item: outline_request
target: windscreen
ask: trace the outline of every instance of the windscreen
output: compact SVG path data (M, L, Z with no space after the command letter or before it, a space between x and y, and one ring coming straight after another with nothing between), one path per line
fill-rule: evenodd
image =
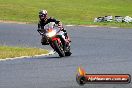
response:
M58 31L60 30L58 27L55 23L56 22L51 22L47 24L44 26L45 31L46 30L51 29Z

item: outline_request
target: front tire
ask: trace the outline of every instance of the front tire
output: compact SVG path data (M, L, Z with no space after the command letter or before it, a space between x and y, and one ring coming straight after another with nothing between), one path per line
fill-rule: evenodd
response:
M56 40L52 43L54 43L54 47L55 51L59 54L60 57L64 57L65 55L65 53L63 49L62 45L59 45L57 40Z

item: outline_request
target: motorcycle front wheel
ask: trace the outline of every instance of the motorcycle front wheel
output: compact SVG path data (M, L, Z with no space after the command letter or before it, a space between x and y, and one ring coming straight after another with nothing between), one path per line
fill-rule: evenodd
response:
M58 53L60 57L64 57L65 56L65 52L64 52L62 44L59 44L57 40L56 40L53 42L54 46L54 50Z

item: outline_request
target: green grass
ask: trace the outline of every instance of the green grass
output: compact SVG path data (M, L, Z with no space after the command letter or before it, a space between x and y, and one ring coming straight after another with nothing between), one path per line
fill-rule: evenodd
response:
M100 16L111 15L115 16L116 15L127 16L127 15L132 17L132 0L0 0L0 20L9 20L26 22L37 23L38 19L38 11L41 9L47 9L50 17L51 16L52 16L60 20L65 24L97 24L95 23L93 23L94 18ZM128 27L126 26L132 27L132 25L130 24L126 24L122 23L122 25L114 23L105 23L105 24L106 25L110 26L113 25L121 27ZM99 24L97 22L98 25L104 25L104 24L104 23Z
M11 58L23 56L31 56L43 54L47 54L48 52L49 51L41 49L35 48L28 48L18 47L4 46L0 46L0 59Z

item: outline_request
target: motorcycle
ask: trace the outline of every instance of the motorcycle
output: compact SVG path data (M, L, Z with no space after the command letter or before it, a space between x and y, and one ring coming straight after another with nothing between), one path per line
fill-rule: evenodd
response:
M39 35L42 35L42 37L46 38L50 45L54 50L55 51L59 54L60 57L69 56L71 55L70 46L70 41L69 43L68 39L65 38L63 30L62 32L60 28L58 28L58 26L53 22L51 22L49 23L44 26L44 30L42 29L37 31L41 34Z

